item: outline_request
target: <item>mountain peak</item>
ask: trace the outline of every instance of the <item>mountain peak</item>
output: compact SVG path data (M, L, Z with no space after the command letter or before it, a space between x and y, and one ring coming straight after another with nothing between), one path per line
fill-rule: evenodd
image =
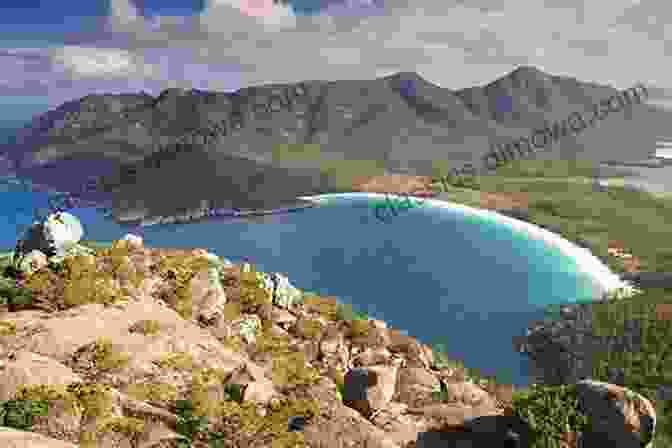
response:
M532 81L534 80L539 81L547 79L551 77L551 75L540 70L533 66L523 65L518 67L510 73L503 78L511 78L519 80L525 80Z
M416 72L403 71L384 77L383 79L396 81L403 80L413 81L416 82L420 81L426 83L427 81Z

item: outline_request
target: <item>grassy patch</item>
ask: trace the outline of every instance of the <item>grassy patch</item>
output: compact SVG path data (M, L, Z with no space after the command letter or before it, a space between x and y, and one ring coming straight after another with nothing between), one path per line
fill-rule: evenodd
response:
M114 432L123 434L130 438L134 438L143 433L145 425L144 421L140 419L131 417L112 417L96 427L98 433Z
M10 305L11 309L18 309L31 306L33 302L33 295L30 290L23 287L17 286L16 279L14 278L4 276L0 278L0 305Z
M277 144L273 146L272 153L273 160L282 161L288 160L293 161L299 160L300 161L315 161L321 159L322 153L319 144Z
M304 354L299 352L286 355L281 358L274 358L273 362L271 375L273 383L281 390L285 390L292 389L298 386L309 385L315 384L319 379L319 374L315 369L307 365L307 361Z
M189 256L181 254L170 254L161 256L158 267L161 276L171 287L171 293L163 297L184 319L191 319L193 311L193 305L190 284L193 277L203 270L207 271L210 266L207 258L193 255Z
M245 402L240 404L233 402L223 402L221 408L222 417L229 427L237 428L235 434L237 446L248 446L253 441L260 443L264 442L272 448L287 448L304 447L303 433L289 431L288 422L291 417L302 417L309 421L319 414L319 404L316 400L304 399L285 399L269 411L265 418L257 415L254 404Z
M623 241L624 247L641 260L641 271L672 271L672 246L667 223L672 222L672 200L658 198L643 192L631 191L618 187L610 187L607 192L594 191L590 183L564 182L560 174L574 175L585 174L585 167L576 170L548 167L540 161L524 161L528 164L539 162L536 167L527 167L527 172L537 177L557 178L558 182L538 182L531 178L529 182L519 179L514 183L507 181L507 173L516 167L503 167L495 175L481 177L481 191L493 193L514 193L523 192L528 194L530 221L542 225L552 224L559 227L562 235L568 238L580 237L594 244L591 251L599 256L607 257L608 241ZM617 259L611 258L608 262L609 267L616 272L623 272L623 263ZM523 177L517 172L513 172L517 176Z
M310 311L316 312L318 314L328 320L333 321L338 320L338 314L339 306L335 298L321 297L312 293L304 294L303 303L304 307Z
M152 361L157 365L163 369L186 370L194 370L194 360L192 355L186 352L176 352L172 353L164 354L159 360Z
M348 337L353 338L365 337L369 334L370 326L369 321L364 319L355 319L349 321L349 326Z
M193 410L194 414L209 417L214 416L217 411L217 403L212 401L208 393L208 388L212 386L222 387L226 381L227 375L223 369L218 369L205 368L199 369L193 372L190 392L190 400L193 406Z
M330 159L322 153L319 144L278 144L273 146L272 153L273 160L280 161L295 161L314 162L322 173L326 174L335 181L336 187L336 192L348 192L353 190L353 186L363 180L373 176L378 176L385 173L385 166L382 161L374 160L350 160Z
M48 402L43 400L9 400L0 402L0 426L13 428L25 431L31 429L35 417L42 416L46 416L48 411Z
M107 338L98 338L93 345L94 356L93 359L95 368L101 371L112 371L120 369L124 367L128 364L129 358L127 354L121 353L114 350L111 339Z
M241 306L241 311L245 313L254 313L267 304L271 303L272 298L268 291L264 288L260 277L261 273L257 271L253 265L250 265L250 270L247 272L241 272L239 279L239 299Z
M668 224L672 221L672 199L657 197L644 192L630 191L623 187L611 186L604 192L594 190L588 178L596 174L596 168L585 162L552 162L527 160L501 167L493 176L485 176L480 179L480 190L493 193L528 193L530 221L537 224L557 226L561 235L569 239L581 238L589 243L594 254L603 258L614 273L624 272L624 264L620 259L608 255L607 250L613 241L618 241L624 250L639 258L641 271L672 272L672 241ZM672 321L656 319L655 307L659 304L672 304L672 294L665 290L649 290L630 299L590 304L594 317L592 334L610 336L624 334L626 325L639 324L639 350L635 352L623 352L613 351L595 354L592 360L593 378L600 381L609 381L608 369L618 368L623 369L626 387L642 394L654 403L658 417L657 433L655 443L664 446L672 441L672 405L656 399L656 388L662 384L672 384L669 341L672 336ZM567 395L562 398L552 398L560 401L571 398ZM587 182L575 181L583 176Z
M327 175L335 181L335 193L344 192L349 192L353 190L353 186L371 177L384 175L386 173L384 162L376 160L321 160L319 167L320 171Z
M16 333L16 325L14 322L10 321L0 321L0 336L14 336Z
M290 348L289 349L290 340L287 336L275 334L270 329L264 329L256 338L254 346L256 352L269 354L272 357L281 357L292 352Z
M593 377L606 381L609 377L609 369L623 369L625 387L640 393L651 401L656 409L658 419L657 432L660 438L672 438L672 405L669 401L657 400L656 388L660 385L672 385L672 350L669 344L672 333L672 321L668 319L659 319L656 315L656 307L660 304L672 304L672 295L665 291L647 290L635 300L622 300L593 305L593 324L592 333L598 336L618 336L626 333L633 334L633 329L625 330L635 322L639 325L639 330L635 336L639 343L638 351L609 351L595 354L592 360Z
M508 163L496 169L496 175L504 177L554 177L558 178L579 177L591 177L599 175L598 167L591 162L578 160L517 160Z
M344 304L338 303L335 314L336 320L346 321L363 320L370 320L367 314L363 312L358 312L353 309L352 305L343 303Z
M552 441L558 442L564 440L563 435L570 431L580 433L587 431L590 427L589 419L579 409L574 385L567 385L553 387L533 386L530 392L514 393L511 407L507 412L511 415L515 415L525 420L532 429L531 446L535 447L554 446L548 443Z
M177 399L177 390L175 386L171 384L161 383L133 383L128 386L126 393L130 396L138 400L158 402L171 402Z
M154 335L159 333L161 329L161 323L155 320L149 320L145 319L136 322L129 327L129 332L134 333L139 333L145 335Z

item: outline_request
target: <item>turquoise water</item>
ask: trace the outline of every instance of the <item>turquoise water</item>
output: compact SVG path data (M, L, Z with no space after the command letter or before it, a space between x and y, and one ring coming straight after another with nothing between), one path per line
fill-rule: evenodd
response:
M505 226L477 217L466 217L455 211L425 207L409 210L386 224L378 223L365 199L331 200L329 206L267 218L264 223L236 221L227 222L215 221L132 229L112 222L94 209L77 209L72 212L82 220L86 239L110 241L130 232L142 235L147 245L179 248L202 247L238 263L248 257L260 270L283 272L299 288L337 297L427 343L438 342L445 345L451 358L463 360L466 365L517 384L528 384L525 358L513 350L511 337L523 334L529 321L543 318L543 305L592 298L591 280L577 272L574 262L539 241L533 241ZM0 193L0 247L13 247L17 233L29 223L33 206L46 206L46 194L11 187Z

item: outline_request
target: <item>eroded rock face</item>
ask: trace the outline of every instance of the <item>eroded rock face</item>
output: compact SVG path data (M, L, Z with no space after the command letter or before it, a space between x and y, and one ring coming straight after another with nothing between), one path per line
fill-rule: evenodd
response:
M505 405L480 384L465 381L456 368L438 370L433 367L433 349L377 320L362 324L354 336L350 323L337 321L330 311L334 304L328 300L304 304L298 300L244 306L234 284L222 274L232 266L220 263L203 251L150 249L135 245L125 260L145 275L142 285L130 291L128 300L110 305L86 304L55 312L29 310L2 313L0 321L13 323L14 334L0 334L0 401L11 399L22 385L66 386L75 383L104 385L110 393L109 417L138 419L145 424L135 435L119 431L101 432L96 446L157 448L180 439L176 401L186 399L205 407L226 402L229 410L236 409L224 385L239 385L244 403L251 403L258 414L270 420L282 404L308 399L318 404L317 415L299 415L307 446L314 448L372 447L389 448L443 448L447 446L525 446L529 433L524 424L504 414ZM590 384L583 386L582 401L611 427L621 426L628 440L641 441L655 429L655 413L646 398L637 405L620 404L627 391L612 384ZM73 416L65 413L65 404L57 400L52 412L37 419L32 433L0 432L0 446L23 443L27 434L44 437L30 446L64 448L78 445L81 432L94 429L103 417L84 418L84 407ZM156 269L161 258L167 255L212 258L212 264L201 265L189 282L192 315L179 314L176 304L159 293L169 281ZM235 420L219 421L234 446L264 447L270 436L246 438ZM602 392L613 395L613 408L600 401ZM304 380L317 371L316 381ZM253 337L244 336L254 326ZM213 283L213 263L217 278ZM444 394L437 399L437 388Z

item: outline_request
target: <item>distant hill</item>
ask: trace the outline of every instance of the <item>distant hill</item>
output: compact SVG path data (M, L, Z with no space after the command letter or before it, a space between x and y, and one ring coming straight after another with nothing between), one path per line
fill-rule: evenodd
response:
M116 217L134 210L136 215L165 214L196 207L205 199L216 207L270 208L295 201L296 196L347 190L347 174L365 175L369 167L379 173L392 172L431 176L433 160L460 166L469 161L481 167L480 159L492 143L504 143L516 137L529 136L533 130L566 118L575 110L588 115L590 106L619 92L615 89L566 77L549 75L532 67L521 67L486 85L454 91L431 84L416 73L405 72L372 80L316 81L248 87L232 93L169 89L154 97L148 94L90 95L62 105L38 117L17 134L17 143L1 151L14 162L17 173L72 192L78 190L87 177L98 178L99 191L112 195ZM656 139L665 134L672 123L670 112L643 104L610 115L593 128L563 138L540 158L624 161L643 160L654 153ZM301 158L288 149L278 152L278 143L314 144L317 158Z

